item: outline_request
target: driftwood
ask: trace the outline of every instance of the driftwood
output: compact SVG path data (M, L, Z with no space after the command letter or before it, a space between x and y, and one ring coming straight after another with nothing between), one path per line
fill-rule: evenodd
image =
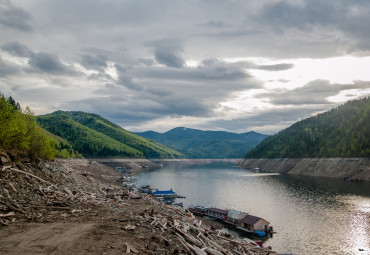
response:
M202 240L204 240L210 244L214 247L218 249L220 251L225 254L229 254L229 252L221 246L215 242L209 239L202 234L199 236L204 239Z
M126 251L126 253L130 253L132 251L134 253L139 254L139 251L135 249L132 245L127 242L124 244L127 246Z
M204 250L207 254L212 255L222 255L222 253L209 247L206 247Z
M2 171L4 171L4 170L17 172L25 174L28 176L30 176L36 179L46 183L51 184L51 183L38 177L34 175L21 170L16 169L12 168L3 168Z
M13 216L16 214L14 212L10 212L6 214L0 214L0 218Z
M23 214L25 214L27 213L23 210L15 207L1 200L0 199L0 203L4 204L11 210L19 212Z
M192 255L194 255L194 254L184 242L186 241L181 241L185 239L180 240L182 239L180 237L182 236L178 236L177 238L185 249ZM176 234L178 235L177 232Z
M195 247L188 243L185 243L190 249L191 250L197 255L207 255L207 253L201 249L197 247Z
M202 247L203 245L200 241L196 239L192 236L182 231L178 228L175 228L176 231L182 235L185 239L186 240L199 247Z

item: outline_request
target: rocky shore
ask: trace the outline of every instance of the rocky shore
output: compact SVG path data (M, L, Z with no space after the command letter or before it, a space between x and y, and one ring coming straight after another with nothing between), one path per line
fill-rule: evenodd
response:
M239 162L238 165L243 168L248 169L260 168L262 170L260 171L271 172L305 175L338 178L351 178L366 181L370 181L370 158L301 158L303 159L295 158L279 158L275 159L245 159Z
M121 175L112 168L93 160L75 159L36 162L1 154L0 161L0 254L125 254L277 254L272 251L250 245L228 234L221 232L217 225L209 221L197 218L179 207L166 205L155 200L150 195L135 193L124 188L121 183L115 181ZM149 163L144 161L145 166Z

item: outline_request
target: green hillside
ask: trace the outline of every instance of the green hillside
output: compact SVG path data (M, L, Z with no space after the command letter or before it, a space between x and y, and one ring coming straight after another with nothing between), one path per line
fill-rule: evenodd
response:
M258 146L247 154L247 158L283 158L328 157L370 157L370 97L351 101L329 111L307 119L298 122L286 129L281 131L277 134L266 139Z
M51 159L55 157L74 157L78 156L69 143L61 138L51 134L39 126L35 118L32 114L29 108L22 109L20 105L11 97L7 98L0 93L0 151L14 155L24 155L33 158Z
M179 151L184 154L188 158L237 158L244 157L247 152L259 144L259 143L268 136L254 132L239 134L221 131L204 131L182 127L178 127L163 133L158 133L153 131L149 131L137 134L156 141Z
M73 145L72 147L87 157L130 157L135 158L139 157L154 158L166 158L181 157L182 155L178 152L162 145L139 136L127 131L115 124L95 114L80 112L69 112L57 111L53 113L36 117L41 126L50 132L63 138Z

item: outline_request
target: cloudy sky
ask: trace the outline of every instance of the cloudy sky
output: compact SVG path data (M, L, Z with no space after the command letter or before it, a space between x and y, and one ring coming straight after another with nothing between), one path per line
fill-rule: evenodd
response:
M183 126L208 130L223 130L235 132L257 131L262 133L273 134L297 121L334 107L346 101L370 94L370 1L366 0L206 0L202 1L186 0L70 0L0 0L0 91L7 96L12 96L23 106L28 106L38 115L60 110L76 110L97 113L131 131L153 130L163 132L177 126Z

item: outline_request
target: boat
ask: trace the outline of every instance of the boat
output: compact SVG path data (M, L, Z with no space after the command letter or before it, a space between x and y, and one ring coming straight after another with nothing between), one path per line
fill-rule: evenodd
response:
M192 206L188 208L188 211L194 214L194 215L201 216L205 216L206 214L206 208L202 206Z
M252 232L259 237L265 237L266 236L266 232L260 231L255 230L255 231Z

